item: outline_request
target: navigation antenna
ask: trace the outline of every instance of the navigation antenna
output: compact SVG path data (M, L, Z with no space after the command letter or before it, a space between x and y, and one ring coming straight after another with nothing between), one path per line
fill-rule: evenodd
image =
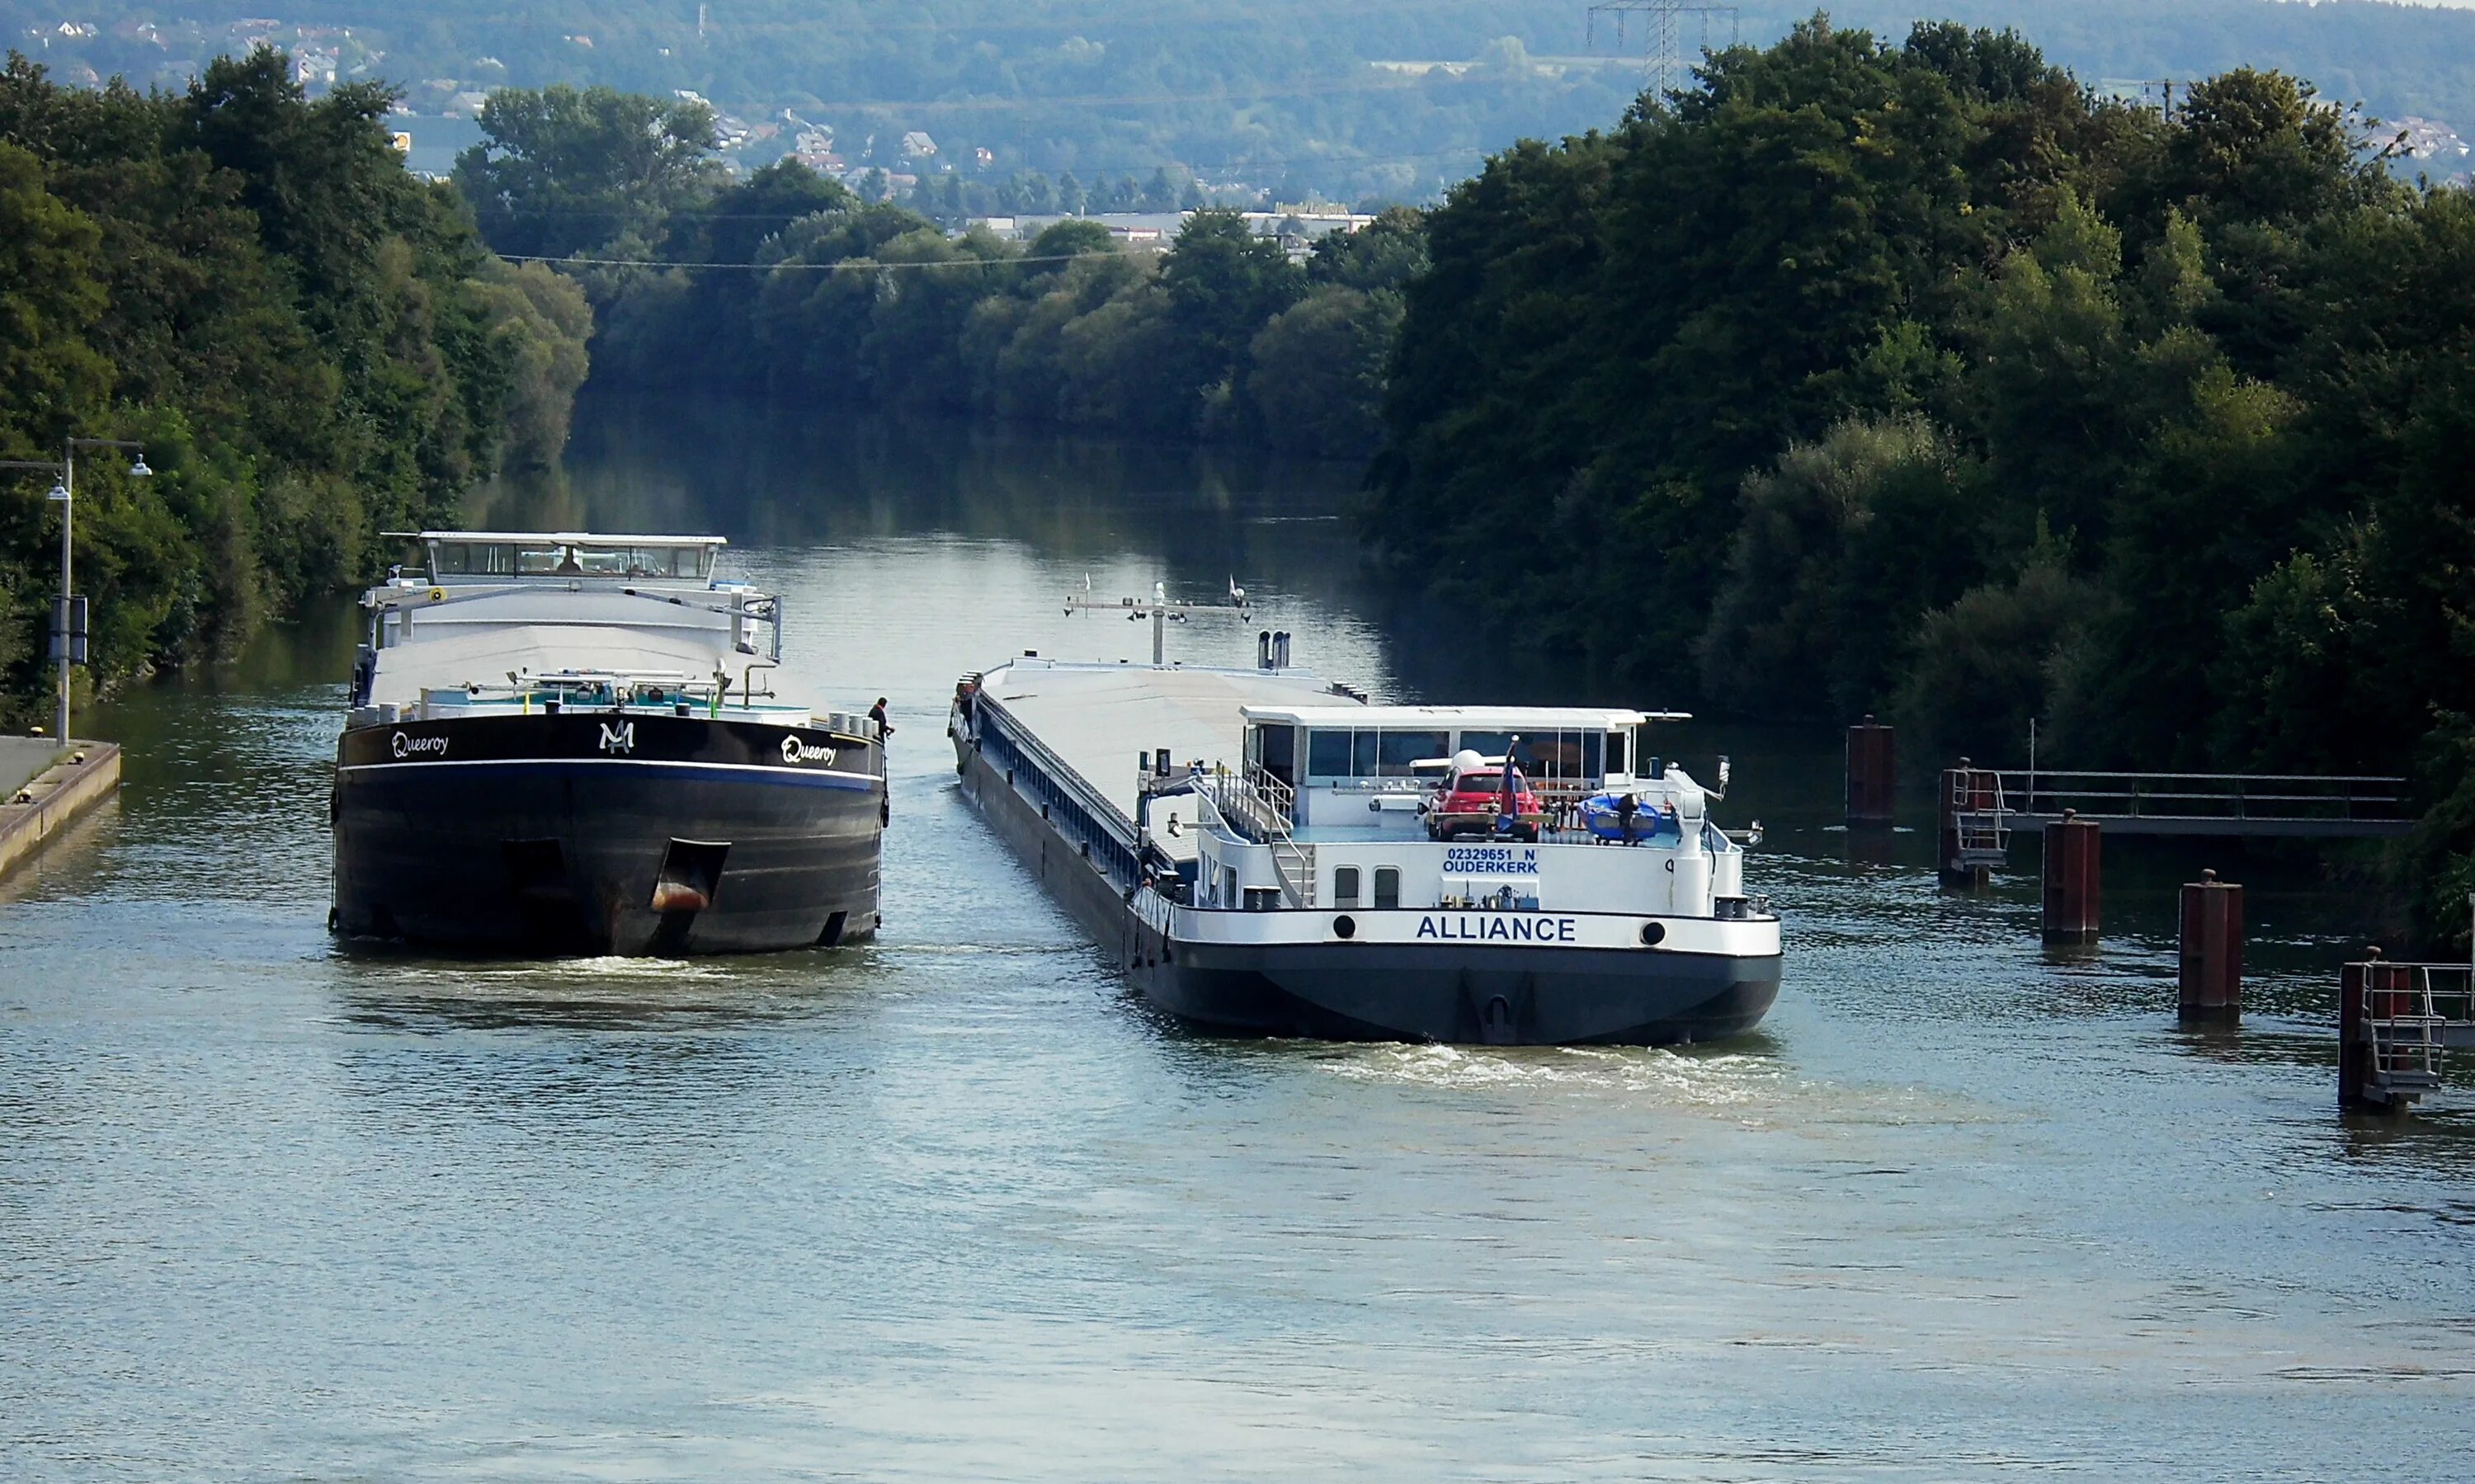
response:
M1078 612L1122 612L1130 621L1149 618L1152 623L1152 664L1164 665L1165 626L1168 621L1186 622L1194 613L1232 612L1242 620L1251 620L1251 606L1244 589L1229 578L1227 598L1173 603L1165 597L1164 583L1155 582L1153 596L1146 600L1129 596L1111 602L1092 598L1090 579L1087 573L1082 594L1069 594L1064 608L1068 617Z
M1648 86L1659 101L1689 84L1690 75L1679 43L1679 18L1687 13L1701 17L1703 52L1709 49L1711 16L1723 14L1728 18L1731 46L1741 43L1741 17L1735 5L1703 3L1699 0L1598 0L1587 8L1587 49L1595 53L1595 31L1602 12L1613 15L1618 49L1625 45L1629 14L1645 15Z

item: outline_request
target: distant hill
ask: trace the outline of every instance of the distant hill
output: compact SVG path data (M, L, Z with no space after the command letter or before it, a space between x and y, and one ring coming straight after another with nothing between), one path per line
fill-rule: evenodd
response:
M177 12L119 0L0 0L8 42L75 82L122 72L137 82L180 83L206 58L266 40L292 50L314 82L380 77L403 85L416 112L449 112L494 86L563 81L700 94L735 120L738 156L754 164L792 150L803 133L846 165L1143 176L1164 163L1290 193L1421 198L1518 135L1556 136L1614 118L1640 85L1641 17L1617 30L1580 0L1257 0L1242 6L1178 0L961 0L925 6L878 0L553 0L516 7L498 0L184 0ZM1830 8L1836 21L1898 36L1921 13L2019 29L2087 81L2188 80L2244 62L2294 71L2386 118L2419 117L2475 128L2475 13L2350 0L2309 5L2239 0L1946 0L1930 7L1862 0ZM1758 0L1727 16L1686 16L1685 44L1768 43L1813 8ZM899 141L916 133L936 144L936 156L906 155Z

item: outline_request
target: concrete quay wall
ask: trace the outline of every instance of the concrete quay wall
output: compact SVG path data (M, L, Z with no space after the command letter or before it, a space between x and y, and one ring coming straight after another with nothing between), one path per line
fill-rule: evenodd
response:
M35 855L46 842L92 806L113 793L120 786L122 767L121 747L110 742L72 742L72 756L44 769L0 797L0 877ZM82 752L84 762L72 760Z

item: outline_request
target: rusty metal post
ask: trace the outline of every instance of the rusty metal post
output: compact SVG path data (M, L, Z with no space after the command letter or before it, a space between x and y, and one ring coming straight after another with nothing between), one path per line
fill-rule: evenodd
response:
M2094 821L2077 819L2073 811L2067 810L2063 818L2047 825L2045 834L2043 937L2049 942L2092 942L2099 937L2100 869L2100 827Z
M1960 852L1960 839L1957 819L1957 798L1962 785L1963 769L1947 767L1940 773L1937 796L1937 866L1944 885L1966 884L1957 864Z
M1872 715L1867 713L1861 723L1847 729L1845 819L1850 825L1888 825L1893 823L1896 764L1894 728L1877 724Z
M2342 1111L2370 1107L2365 1098L2366 1072L2370 1051L2363 1023L2367 964L2348 963L2341 970L2340 1023L2339 1103Z
M2179 1019L2184 1022L2235 1022L2240 1020L2243 940L2243 888L2240 885L2219 882L2214 869L2208 869L2198 883L2186 883L2180 889L2180 927Z

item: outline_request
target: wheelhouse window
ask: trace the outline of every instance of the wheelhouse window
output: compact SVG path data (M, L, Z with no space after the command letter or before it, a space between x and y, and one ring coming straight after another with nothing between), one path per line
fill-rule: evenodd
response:
M1434 730L1360 730L1318 729L1309 733L1308 775L1325 778L1415 777L1414 763L1446 756L1449 733Z
M1419 761L1448 756L1449 734L1439 730L1386 730L1382 733L1379 748L1378 770L1384 777L1409 777L1414 775L1413 765Z
M1378 910L1396 909L1400 906L1400 872L1397 867L1380 866L1374 870L1373 907Z
M1544 781L1567 781L1595 780L1603 776L1601 769L1603 736L1598 732L1563 731L1533 736L1524 735L1520 743L1521 760L1532 777Z
M429 544L430 570L433 577L477 575L502 576L514 575L516 571L516 548L503 543L451 542L434 541Z
M704 580L711 574L716 550L710 546L680 547L594 543L431 541L429 546L432 577L487 576L547 576Z
M1261 737L1260 763L1266 772L1284 783L1295 784L1295 750L1296 729L1288 724L1264 726L1257 729Z
M1605 772L1620 774L1628 771L1628 738L1626 732L1618 731L1607 734L1605 738Z
M1335 905L1338 907L1355 907L1359 905L1360 886L1360 870L1354 866L1341 866L1335 869L1333 893Z
M1486 731L1467 730L1459 733L1458 750L1475 750L1484 757L1492 758L1504 755L1510 742L1511 733L1504 731Z
M519 575L582 575L582 566L575 559L573 547L563 544L523 545L516 547L516 566Z

